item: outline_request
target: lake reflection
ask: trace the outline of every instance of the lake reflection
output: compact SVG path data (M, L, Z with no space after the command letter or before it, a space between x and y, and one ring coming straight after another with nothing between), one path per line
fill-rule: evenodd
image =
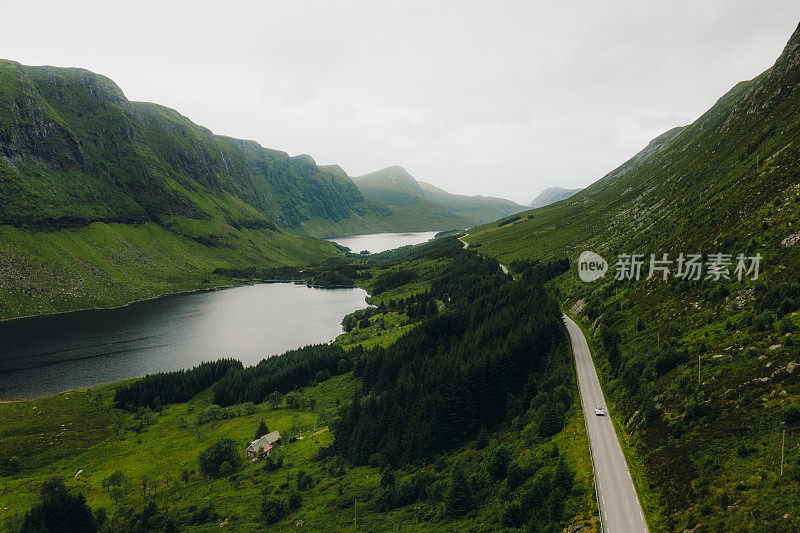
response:
M388 233L368 234L345 237L340 237L328 239L329 240L350 248L352 252L357 253L366 250L372 253L376 253L397 248L404 246L423 243L433 239L437 232L432 231L430 232L400 233Z
M199 293L170 296L115 309L86 311L21 319L0 323L0 400L25 399L141 376L150 373L190 368L203 361L232 357L250 366L266 357L309 344L331 341L341 332L341 319L347 314L365 307L366 292L361 289L317 289L290 283L277 283L246 286Z

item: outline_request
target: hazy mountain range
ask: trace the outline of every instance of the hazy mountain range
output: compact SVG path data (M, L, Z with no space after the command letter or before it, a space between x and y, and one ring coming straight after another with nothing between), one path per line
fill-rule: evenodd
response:
M216 135L169 108L150 103L129 101L114 81L83 69L27 66L0 59L0 251L4 252L0 264L0 317L123 302L163 292L177 279L185 280L173 289L196 288L208 270L221 266L297 264L339 253L332 245L309 239L303 235L322 237L386 231L413 231L462 229L522 210L523 206L501 199L453 195L417 180L395 166L352 180L339 166L320 166L308 155L291 156L251 141ZM32 291L42 297L27 297Z
M540 193L528 206L530 208L542 207L570 197L581 190L581 188L571 189L567 189L560 187L549 187Z

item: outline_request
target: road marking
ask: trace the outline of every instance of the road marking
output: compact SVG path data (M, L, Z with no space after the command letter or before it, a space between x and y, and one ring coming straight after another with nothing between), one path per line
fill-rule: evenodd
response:
M599 513L601 531L644 532L648 530L641 505L609 412L607 416L608 420L597 420L592 418L593 408L589 401L594 399L594 405L603 405L604 401L603 394L588 344L578 325L568 317L564 315L573 348L579 391L585 417L587 436L590 448ZM609 491L611 508L606 508L604 486L600 481L600 475L613 482ZM602 463L598 471L595 455L602 451L609 460L610 464ZM631 489L630 494L620 476L628 478ZM638 509L641 519L640 523L636 523L634 506ZM602 437L596 441L592 437L592 430Z

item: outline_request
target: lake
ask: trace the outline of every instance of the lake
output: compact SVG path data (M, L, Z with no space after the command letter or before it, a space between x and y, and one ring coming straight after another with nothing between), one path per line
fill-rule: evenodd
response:
M239 359L246 365L252 365L267 357L310 344L328 342L334 339L342 332L341 321L345 315L367 306L364 289L318 289L290 283L252 285L164 297L113 309L80 311L0 322L0 401L29 399L80 388L86 388L152 373L192 368L201 362L227 357ZM436 232L361 235L334 240L357 251L367 249L374 253L432 239Z
M357 253L366 250L372 253L376 253L401 247L406 245L423 243L433 239L437 232L433 231L429 232L397 233L383 233L358 235L346 237L330 238L329 240L350 248L352 252Z
M136 303L116 309L83 311L0 322L0 400L30 399L78 388L85 388L153 373L190 368L201 362L227 357L239 359L246 365L256 364L263 358L306 345L331 341L342 332L341 321L344 316L366 306L364 289L317 289L291 283L274 283L243 286L212 291L170 296Z

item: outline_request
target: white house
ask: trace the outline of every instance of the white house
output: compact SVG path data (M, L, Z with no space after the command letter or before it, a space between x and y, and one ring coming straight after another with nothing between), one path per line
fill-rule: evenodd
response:
M274 444L278 442L281 437L279 431L276 430L265 435L253 441L246 449L246 455L248 459L256 458L261 450L267 454L269 454Z

